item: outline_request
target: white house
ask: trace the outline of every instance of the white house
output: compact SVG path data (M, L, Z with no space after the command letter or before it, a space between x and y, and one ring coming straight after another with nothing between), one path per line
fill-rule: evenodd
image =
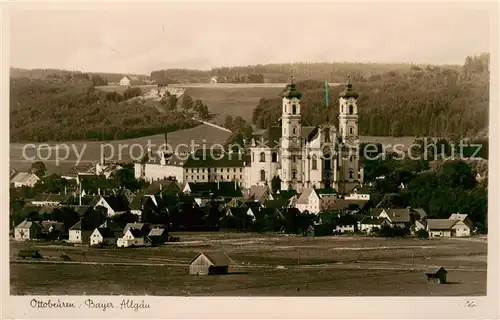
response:
M349 200L370 200L370 188L358 186L354 188L352 192L344 197L344 199Z
M31 221L24 220L24 221L19 224L19 225L15 227L15 231L14 234L15 240L20 241L36 239L41 232L41 227L39 223Z
M215 84L217 83L217 77L215 76L211 78L210 83Z
M405 209L395 209L389 208L391 209L383 209L379 216L379 218L386 218L392 227L396 226L402 228L403 228L410 225L411 223L411 217L410 215L411 211L409 208Z
M129 208L125 197L118 196L104 197L100 196L97 201L97 202L93 204L94 209L101 207L105 207L108 217L127 212Z
M471 230L473 226L473 222L469 219L467 214L453 213L455 214L450 215L449 220L453 220L458 222L452 227L452 234L453 234L458 237L466 237L471 235Z
M32 187L36 185L35 184L41 180L36 174L28 172L16 172L12 177L10 181L14 186L16 188L24 187L24 186L28 187Z
M92 233L90 236L90 245L95 245L103 243L109 245L117 244L116 243L118 237L121 236L121 232L115 232L109 228L96 228Z
M320 205L321 203L320 198L316 192L313 188L304 188L302 193L298 198L295 204L296 208L301 212L308 211L308 212L316 214L320 212Z
M69 227L68 234L68 242L71 243L81 243L83 242L82 229L82 220L81 220L78 222L70 228Z
M371 233L374 229L381 229L384 225L388 225L388 223L386 219L382 219L370 217L367 216L358 222L358 229L363 232L367 233Z
M129 228L126 232L123 236L123 237L117 239L117 246L120 247L141 246L146 246L150 245L149 241L146 238L146 233L141 230L137 229Z
M429 232L429 236L430 238L439 237L452 237L453 235L452 230L453 226L457 223L457 220L443 219L427 219L427 231Z
M119 81L120 86L130 86L130 78L126 76L124 76L120 81L120 83Z

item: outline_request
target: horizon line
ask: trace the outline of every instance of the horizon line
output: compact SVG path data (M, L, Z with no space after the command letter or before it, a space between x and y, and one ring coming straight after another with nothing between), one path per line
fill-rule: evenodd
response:
M122 72L100 71L86 71L75 69L73 70L55 67L39 67L33 68L10 66L10 69L33 70L55 70L71 72L92 73L122 74L125 75L141 75L150 76L151 72L165 70L179 70L202 71L208 72L215 69L259 66L304 64L351 64L386 65L398 65L431 66L454 67L459 67L463 64L453 63L432 63L410 62L395 61L391 62L381 62L367 61L363 62L359 61L341 61L343 62L335 61L317 61L315 62L299 61L293 62L282 62L264 63L250 64L230 65L224 66L224 65L209 67L211 68L188 68L184 67L166 68L153 70L148 73L132 73ZM486 53L487 54L492 54L489 52L481 52L481 53L472 55L472 57ZM466 58L468 56L464 57L464 63Z

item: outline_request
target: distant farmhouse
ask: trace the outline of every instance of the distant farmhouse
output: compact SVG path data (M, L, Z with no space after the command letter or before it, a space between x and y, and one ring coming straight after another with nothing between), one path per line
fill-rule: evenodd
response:
M138 85L143 83L140 80L137 76L125 76L120 80L119 85L121 86L125 86Z

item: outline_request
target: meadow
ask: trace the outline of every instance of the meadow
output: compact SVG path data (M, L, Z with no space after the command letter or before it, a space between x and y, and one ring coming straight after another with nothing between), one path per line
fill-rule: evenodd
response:
M181 238L181 242L152 248L114 249L94 249L44 243L23 243L11 242L11 270L10 275L11 295L35 294L148 295L287 296L419 296L486 295L486 241L477 239L439 239L433 240L393 239L362 237L331 237L315 238L284 236L272 234L234 233L208 233L172 233ZM212 276L193 276L188 274L188 263L199 251L204 252L225 252L231 261L228 275ZM56 259L62 254L68 255L73 262L42 263L20 262L16 256L19 249L37 247L45 260ZM426 267L440 265L448 270L448 284L440 285L427 284L423 271Z

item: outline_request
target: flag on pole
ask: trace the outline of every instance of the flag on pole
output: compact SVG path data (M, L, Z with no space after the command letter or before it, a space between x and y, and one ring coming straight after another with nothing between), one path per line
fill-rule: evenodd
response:
M328 107L328 84L326 80L325 83L325 106Z

